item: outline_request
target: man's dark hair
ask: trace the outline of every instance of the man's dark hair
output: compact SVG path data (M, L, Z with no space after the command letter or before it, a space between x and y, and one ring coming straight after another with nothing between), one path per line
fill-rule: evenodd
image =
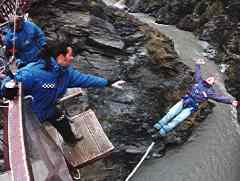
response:
M67 47L68 47L72 46L64 42L53 43L49 42L43 49L40 54L40 56L44 59L46 64L45 65L45 69L48 70L51 68L51 57L57 58L57 56L61 54L66 55L67 51Z
M16 15L19 16L24 16L24 14L22 8L21 9L20 7L16 9Z
M51 53L48 45L46 45L48 44L44 45L44 48L43 46L39 53L39 55L45 62L45 70L49 70L51 67Z
M56 44L51 46L50 48L51 54L52 56L56 58L57 56L61 54L66 55L67 51L67 47L68 47L72 46L67 43L63 42L60 42Z
M14 26L14 16L18 17L17 18L17 20L15 20L19 23L22 23L24 20L24 14L21 8L17 8L15 16L13 13L12 18L10 15L9 20L10 29L11 28L15 27Z

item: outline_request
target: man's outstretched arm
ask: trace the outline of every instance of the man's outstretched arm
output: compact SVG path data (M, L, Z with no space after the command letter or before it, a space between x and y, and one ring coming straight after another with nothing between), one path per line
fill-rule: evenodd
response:
M204 60L199 58L200 59L195 59L195 81L198 82L202 81L201 71L201 67L199 67L203 64L205 64L205 61Z
M78 71L78 70L73 69L69 71L71 75L70 77L70 81L69 88L74 87L80 87L84 88L93 87L105 87L109 86L114 87L120 89L122 89L122 84L123 84L126 82L122 80L114 81L108 80L101 77L96 76L87 74L83 74Z
M231 104L235 107L239 106L238 105L238 101L234 100L234 98L232 98L232 97L219 94L218 94L213 90L209 92L208 91L208 95L209 99L211 99L215 101L227 104Z

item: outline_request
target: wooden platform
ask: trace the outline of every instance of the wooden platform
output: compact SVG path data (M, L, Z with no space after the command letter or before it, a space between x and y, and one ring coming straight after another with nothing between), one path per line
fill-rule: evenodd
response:
M25 143L23 126L22 107L22 101L21 97L22 93L21 83L19 86L19 96L14 100L9 102L8 117L8 138L9 158L9 162L11 170L11 181L31 181L32 174L30 168L29 163L27 159Z
M67 92L63 95L65 96L61 98L58 102L59 103L61 103L65 101L75 97L78 96L83 95L86 93L80 88L69 88L68 90L67 88Z
M112 144L104 132L93 111L89 110L73 117L72 119L74 123L72 125L73 130L76 135L83 134L83 140L73 147L66 145L63 141L61 137L53 127L49 126L45 127L51 136L62 150L69 164L75 167L82 167L89 163L91 163L108 155L114 148Z
M49 136L46 131L40 123L36 116L32 111L31 106L31 99L26 99L23 103L23 107L24 129L25 137L27 149L27 160L29 161L31 168L31 172L34 178L34 181L59 181L73 181L69 172L68 167L66 163L65 157L63 156L62 152L59 148ZM59 179L52 179L56 177ZM21 181L26 181L24 180L18 180Z

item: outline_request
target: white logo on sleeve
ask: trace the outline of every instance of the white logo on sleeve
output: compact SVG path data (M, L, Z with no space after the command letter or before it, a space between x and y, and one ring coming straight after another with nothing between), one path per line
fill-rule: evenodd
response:
M31 43L29 42L31 41L27 40L24 42L26 46L27 45Z
M50 89L51 88L55 88L56 85L53 83L44 83L42 86L42 88Z

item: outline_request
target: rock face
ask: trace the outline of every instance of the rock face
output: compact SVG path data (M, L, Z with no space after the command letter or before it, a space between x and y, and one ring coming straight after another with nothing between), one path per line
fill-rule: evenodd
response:
M164 24L175 24L178 22L188 14L190 14L193 12L193 8L194 8L198 1L196 0L171 0L173 1L163 0L158 1L150 0L144 0L140 2L136 0L127 0L127 5L131 7L129 8L133 11L138 11L153 15L153 16L157 18L157 22Z
M99 180L109 181L116 180L122 180L135 164L139 157L151 142L151 132L149 131L154 123L164 114L168 107L172 105L184 95L186 89L192 81L192 74L186 66L178 61L178 58L172 41L162 34L157 32L122 12L111 9L102 4L102 1L95 0L71 0L67 1L55 0L47 1L42 1L36 2L32 8L30 15L36 23L42 27L46 34L49 44L55 44L59 41L64 41L74 47L75 57L74 65L83 73L88 73L102 76L111 80L122 79L128 81L123 91L109 88L103 89L88 89L88 94L71 102L66 106L69 114L75 114L90 108L95 111L105 131L116 148L111 157L103 161L90 166L83 169L83 177L87 180L95 180L96 174ZM189 120L187 123L182 125L168 137L166 143L182 143L181 138L184 138L191 133L193 121ZM198 121L202 119L206 113L204 113L197 117ZM177 13L183 10L176 9ZM176 4L175 9L180 5ZM186 1L181 1L187 5Z
M239 20L240 14L240 2L236 0L218 0L220 1L202 0L198 1L194 0L176 0L172 1L162 0L158 1L144 0L140 2L142 3L137 3L137 0L128 0L127 3L132 11L148 13L157 18L157 22L167 24L176 24L180 28L184 30L191 31L195 32L201 40L209 41L208 42L215 47L218 53L212 57L215 61L221 64L225 64L229 66L226 72L227 75L226 82L227 87L231 94L238 99L240 98L239 71L240 58L239 45L239 32L240 24Z

